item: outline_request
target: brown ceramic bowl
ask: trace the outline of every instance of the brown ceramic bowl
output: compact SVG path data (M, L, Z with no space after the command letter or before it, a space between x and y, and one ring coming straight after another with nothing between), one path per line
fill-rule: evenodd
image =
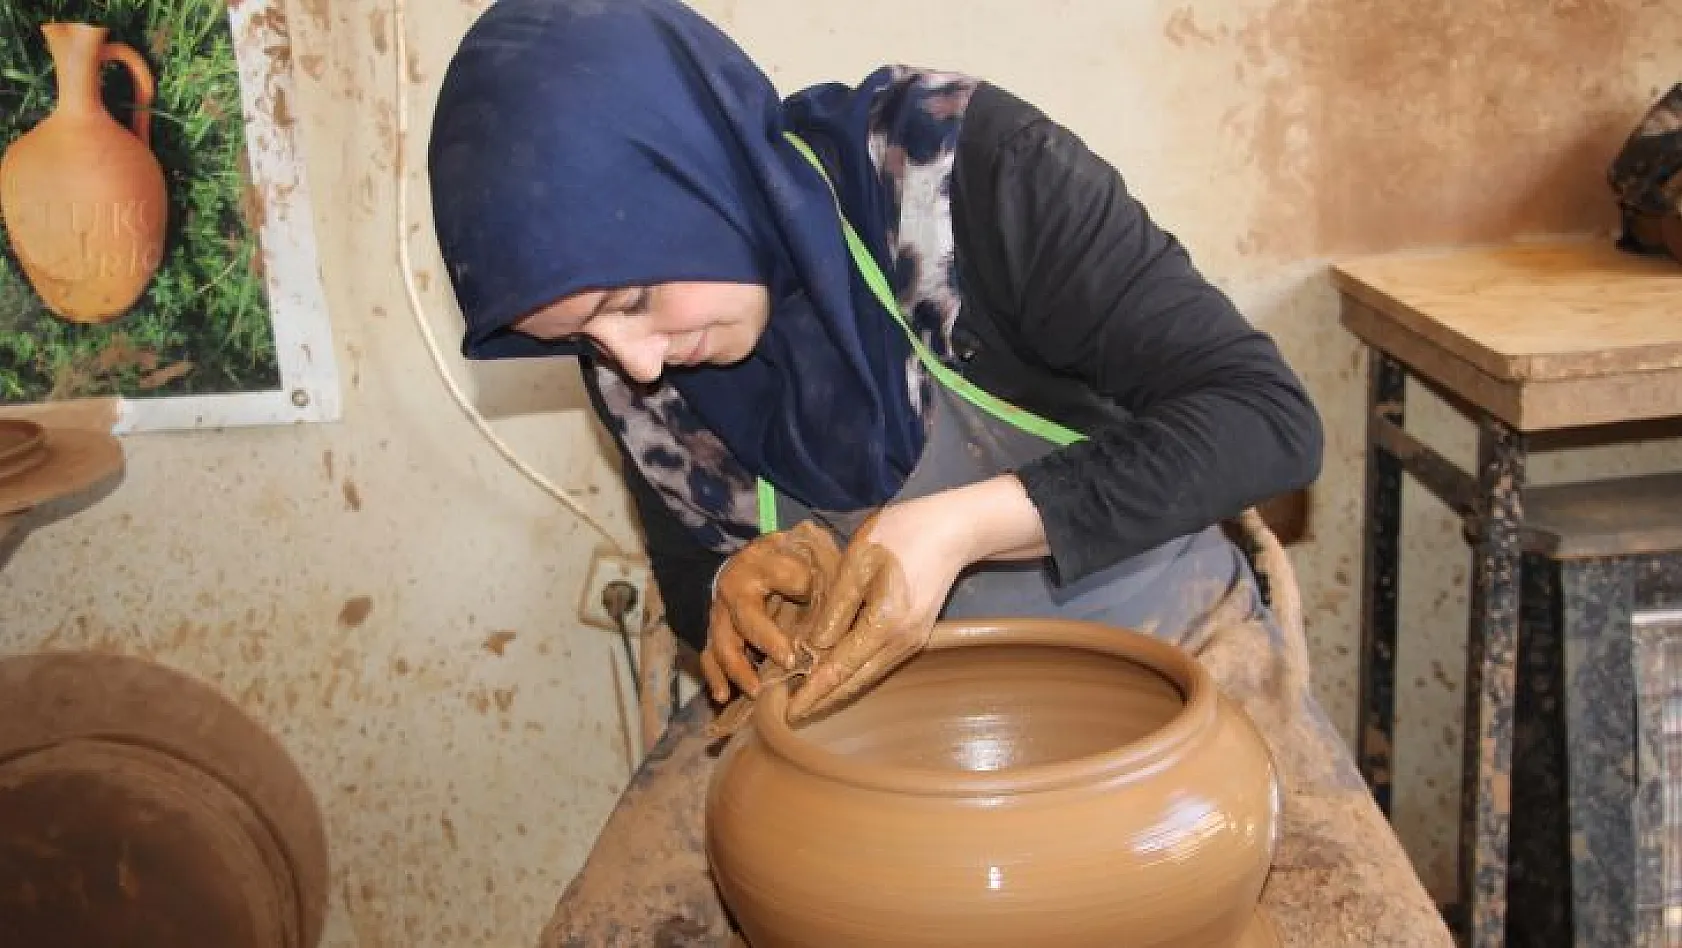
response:
M39 450L44 445L46 434L44 427L37 423L21 419L0 419L0 467Z
M48 459L45 428L37 423L18 419L0 419L0 481L20 476L38 467Z
M212 685L145 659L88 651L49 650L0 660L0 945L36 948L123 946L127 948L312 948L322 943L329 874L326 837L316 796L281 742Z
M0 763L0 829L12 849L8 867L29 880L24 886L0 891L0 919L26 944L155 945L198 943L261 948L299 948L295 892L282 854L257 813L231 789L177 759L152 749L87 739L55 745ZM112 866L113 885L85 886L91 868Z
M1016 620L940 624L930 647L844 710L795 730L786 724L788 685L766 689L750 722L723 750L707 798L706 845L719 888L751 948L962 945L976 947L1151 945L1155 948L1234 948L1250 937L1279 829L1280 790L1274 765L1255 726L1186 652L1141 634L1077 621Z

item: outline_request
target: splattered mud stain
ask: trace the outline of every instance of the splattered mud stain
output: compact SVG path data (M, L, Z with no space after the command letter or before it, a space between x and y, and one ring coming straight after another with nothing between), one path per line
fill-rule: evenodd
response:
M346 600L339 614L338 619L340 625L349 628L361 626L372 612L373 604L371 597L361 596Z
M270 110L271 119L278 128L289 128L295 123L295 118L289 104L285 89L276 89L274 93Z
M362 499L358 488L355 482L347 477L342 484L342 494L346 508L354 512L362 510Z
M388 15L385 9L377 9L370 12L369 17L369 29L374 48L379 54L384 55L389 49L390 39L388 31Z
M304 12L324 27L330 15L330 5L329 0L301 0L301 6Z
M1264 194L1245 251L1278 258L1388 249L1412 245L1497 240L1530 233L1574 232L1609 226L1614 220L1603 170L1651 97L1629 77L1628 63L1676 53L1674 38L1682 29L1682 5L1626 0L1549 0L1516 17L1504 0L1426 0L1403 4L1376 0L1284 0L1244 23L1217 23L1217 8L1194 2L1175 10L1163 22L1166 40L1198 56L1223 51L1232 59L1236 84L1253 90L1251 103L1226 115L1222 132L1261 174Z
M516 638L517 633L510 630L501 630L492 633L483 643L483 649L499 657L503 656L507 645Z

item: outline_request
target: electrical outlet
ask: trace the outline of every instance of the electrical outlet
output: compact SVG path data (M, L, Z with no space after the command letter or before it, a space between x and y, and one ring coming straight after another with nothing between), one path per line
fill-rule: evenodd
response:
M636 594L634 604L624 618L625 626L633 636L640 636L642 632L648 585L651 581L651 571L647 563L604 548L596 550L583 588L578 611L580 620L587 625L615 633L619 628L603 603L603 594L614 581L623 581L632 586Z

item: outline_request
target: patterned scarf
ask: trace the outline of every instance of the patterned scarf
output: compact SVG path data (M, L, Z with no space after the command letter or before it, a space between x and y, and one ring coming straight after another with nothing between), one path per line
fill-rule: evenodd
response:
M470 30L449 67L436 109L429 157L436 231L467 327L462 351L474 360L576 353L604 408L606 424L670 510L711 550L730 553L757 534L756 476L815 509L853 510L881 505L895 495L922 452L930 382L902 330L857 273L842 237L836 199L886 275L914 332L945 361L959 304L950 216L950 174L963 115L976 82L963 76L897 67L877 69L856 87L822 84L780 101L767 78L732 41L677 0L499 0ZM579 290L684 280L753 282L770 288L771 319L752 355L734 366L670 370L651 387L629 381L578 343L537 341L507 328L525 313ZM820 156L828 183L784 137L799 135Z

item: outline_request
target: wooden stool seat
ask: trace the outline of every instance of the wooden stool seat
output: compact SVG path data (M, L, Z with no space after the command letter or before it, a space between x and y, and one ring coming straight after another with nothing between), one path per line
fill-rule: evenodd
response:
M1660 474L1530 487L1522 495L1524 517L1519 534L1525 552L1558 560L1667 553L1682 550L1682 473Z

